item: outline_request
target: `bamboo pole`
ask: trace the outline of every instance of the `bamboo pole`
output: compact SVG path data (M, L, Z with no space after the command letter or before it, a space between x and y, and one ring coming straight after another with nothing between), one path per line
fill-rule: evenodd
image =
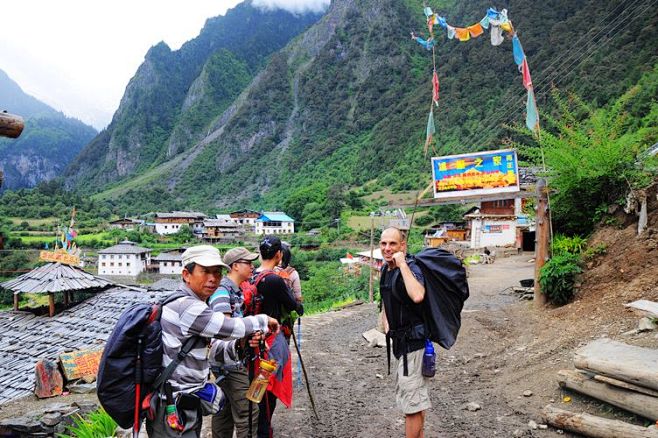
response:
M373 297L374 293L373 291L374 287L373 274L374 276L373 270L373 266L372 266L374 254L374 217L371 217L370 243L370 251L369 274L369 302L372 303L374 298Z

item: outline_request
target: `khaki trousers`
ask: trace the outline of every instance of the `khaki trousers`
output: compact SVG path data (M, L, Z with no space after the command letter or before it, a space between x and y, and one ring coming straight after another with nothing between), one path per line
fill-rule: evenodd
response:
M229 372L224 379L219 385L227 398L227 403L222 411L212 417L212 438L232 438L234 427L235 429L237 438L247 438L249 427L249 402L245 396L248 388L250 384L246 368ZM258 404L252 402L252 437L257 436L258 422Z

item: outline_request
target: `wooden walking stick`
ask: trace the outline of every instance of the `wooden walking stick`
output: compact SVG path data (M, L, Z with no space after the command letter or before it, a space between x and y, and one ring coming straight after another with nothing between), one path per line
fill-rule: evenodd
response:
M317 420L319 420L319 416L317 412L314 399L311 390L307 373L301 354L294 331L295 330L291 330L292 337L298 356L302 369L309 397L314 414Z

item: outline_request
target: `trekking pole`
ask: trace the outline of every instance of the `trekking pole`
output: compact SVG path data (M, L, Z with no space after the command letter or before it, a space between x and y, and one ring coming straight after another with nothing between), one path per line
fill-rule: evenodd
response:
M303 362L300 350L297 341L294 331L291 331L293 340L303 372L309 397L313 411L317 420L319 420L319 416L317 412L314 399L311 390L305 366Z
M141 420L140 416L141 404L141 393L142 371L142 358L143 336L139 336L137 343L137 350L135 366L135 406L134 413L133 432L132 434L133 438L138 438L140 429Z
M246 356L248 372L248 377L250 384L253 380L255 376L254 367L254 349L247 344L247 352ZM253 434L253 402L249 399L248 406L248 437L252 438Z
M301 320L301 317L298 317L297 323L298 329L298 331L297 335L299 346L301 352L302 342ZM302 374L301 361L298 362L297 373L296 386L299 386L298 387L302 385ZM294 327L293 330L291 331L294 331Z

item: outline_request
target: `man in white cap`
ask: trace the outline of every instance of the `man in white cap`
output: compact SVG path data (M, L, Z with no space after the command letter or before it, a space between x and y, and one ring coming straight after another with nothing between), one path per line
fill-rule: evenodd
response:
M163 367L167 366L178 356L187 340L193 338L191 349L174 370L165 386L175 396L179 419L183 424L183 430L174 430L167 420L166 403L161 401L157 407L155 417L152 421L147 420L147 432L150 437L166 437L171 436L187 438L200 437L202 422L202 416L216 413L221 406L223 397L222 391L215 385L207 380L209 373L208 349L211 339L236 340L259 332L278 331L278 321L265 315L258 315L242 318L227 318L222 312L213 312L206 302L217 288L222 277L222 270L228 267L222 260L218 249L208 245L190 247L182 255L184 269L182 273L183 281L176 292L183 296L163 306L161 319L163 348ZM209 355L220 355L225 358L236 360L241 356L241 342L216 343Z
M223 363L216 363L211 359L212 370L218 378L224 377L219 384L226 396L229 405L212 417L212 438L232 438L235 432L237 438L246 438L249 433L249 402L245 397L250 384L247 368L242 360L237 362ZM208 303L214 312L220 312L235 319L243 316L243 294L239 285L250 278L254 268L253 263L260 256L242 247L235 247L224 254L223 260L229 267L228 274L221 279L220 285L216 292L209 298ZM258 404L253 404L251 412L252 426L258 423Z

